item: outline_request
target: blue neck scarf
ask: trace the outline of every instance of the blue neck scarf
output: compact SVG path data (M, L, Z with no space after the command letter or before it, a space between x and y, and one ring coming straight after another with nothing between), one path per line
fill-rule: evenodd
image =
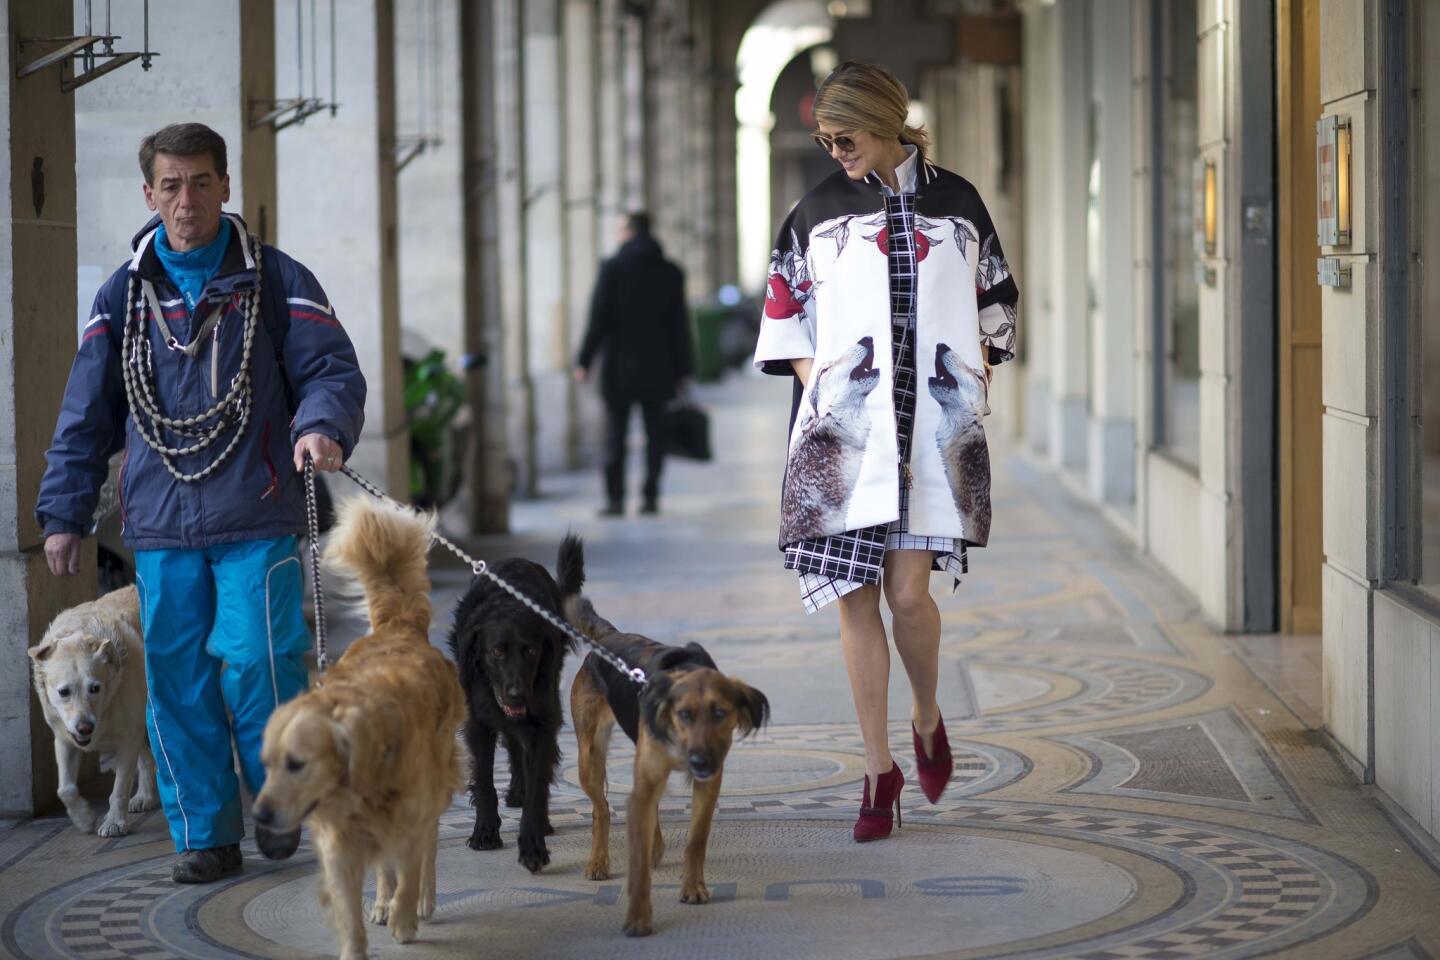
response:
M181 293L189 309L193 312L206 285L218 270L228 246L232 229L229 219L222 216L217 236L205 246L184 252L176 252L170 247L163 223L158 229L154 245L156 252L169 279Z

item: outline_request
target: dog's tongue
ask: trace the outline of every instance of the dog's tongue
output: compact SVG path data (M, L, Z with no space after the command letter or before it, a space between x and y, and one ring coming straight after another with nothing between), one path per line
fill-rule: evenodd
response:
M503 711L508 717L515 718L523 717L526 713L525 707L512 707L502 703L500 705Z

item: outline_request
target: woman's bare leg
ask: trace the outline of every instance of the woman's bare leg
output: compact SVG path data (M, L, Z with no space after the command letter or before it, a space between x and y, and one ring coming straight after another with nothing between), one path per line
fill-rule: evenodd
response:
M929 592L929 582L934 553L922 550L891 550L886 553L883 583L885 596L893 616L894 641L912 687L912 721L921 738L928 757L932 749L932 736L940 720L940 713L936 699L939 667L940 619L938 609Z
M842 647L866 755L866 770L871 782L891 769L892 761L888 742L887 701L890 658L885 628L879 612L879 585L866 585L839 598Z

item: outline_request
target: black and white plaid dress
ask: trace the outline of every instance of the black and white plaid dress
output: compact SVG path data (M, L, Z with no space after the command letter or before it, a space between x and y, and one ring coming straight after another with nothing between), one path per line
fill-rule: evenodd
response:
M935 555L933 570L948 572L957 578L968 570L965 542L953 538L916 536L909 532L909 487L906 480L916 400L917 378L914 354L917 268L912 164L906 192L895 194L886 187L885 203L888 233L888 254L894 373L893 397L897 423L899 503L900 518L889 523L829 536L799 541L785 546L785 567L798 572L803 603L809 614L863 585L879 583L887 550L929 550Z

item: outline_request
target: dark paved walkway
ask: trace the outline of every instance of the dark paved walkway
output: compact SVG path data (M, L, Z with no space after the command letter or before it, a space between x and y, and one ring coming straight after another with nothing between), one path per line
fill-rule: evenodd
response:
M953 787L938 806L926 806L913 786L904 793L905 826L892 841L859 847L849 841L863 767L832 611L808 619L772 545L784 394L774 382L747 379L709 394L716 411L717 464L672 468L664 518L597 522L598 481L589 474L549 479L546 499L516 508L518 537L480 545L487 557L518 551L547 562L567 527L586 535L592 597L601 612L624 627L674 641L701 640L725 668L766 690L776 710L770 731L733 753L706 871L716 902L700 908L674 902L675 855L657 871L656 936L640 942L622 938L623 878L596 884L583 880L588 808L569 767L555 797L552 866L532 877L514 861L514 848L479 855L464 847L470 811L459 801L442 825L440 912L415 945L399 949L378 929L371 950L382 957L638 957L732 958L1047 957L1140 958L1279 956L1329 958L1440 956L1440 877L1297 719L1170 587L1095 517L1019 456L998 457L995 544L978 554L958 597L944 596L942 705L960 758ZM0 952L27 957L307 957L329 952L331 941L313 896L313 857L273 866L250 853L243 876L217 888L178 888L167 881L171 853L154 814L129 837L111 841L79 834L57 818L0 829ZM910 765L906 692L897 665L892 690L893 739L902 765ZM670 850L681 847L687 798L676 792L663 805ZM614 804L623 811L629 751L616 744L611 769ZM436 571L438 608L445 609L465 581L462 570ZM621 829L611 859L623 864Z

